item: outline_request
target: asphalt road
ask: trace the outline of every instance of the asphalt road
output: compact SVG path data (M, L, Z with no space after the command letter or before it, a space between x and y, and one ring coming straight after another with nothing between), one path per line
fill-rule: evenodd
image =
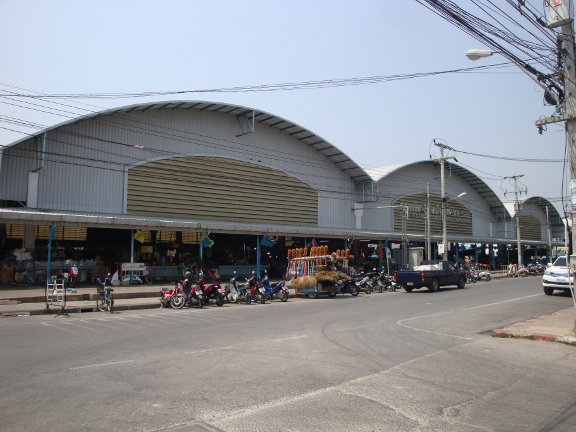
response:
M572 300L566 295L544 296L539 277L478 282L463 289L447 288L433 294L427 290L315 299L291 299L286 303L212 306L201 309L154 309L114 313L90 313L56 317L49 315L0 319L0 431L179 431L569 431L576 431L576 348L550 342L491 337L487 331L571 306Z

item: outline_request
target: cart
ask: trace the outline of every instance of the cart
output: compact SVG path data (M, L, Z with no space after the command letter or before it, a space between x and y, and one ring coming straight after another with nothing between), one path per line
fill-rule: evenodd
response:
M333 282L338 278L338 274L344 274L343 271L334 270L337 263L341 264L342 270L348 268L348 259L334 254L329 255L310 256L294 258L290 259L287 272L287 277L293 277L292 284L295 290L295 295L303 294L309 298L315 298L319 295L328 295L330 298L336 296L337 289ZM320 275L320 281L316 278Z

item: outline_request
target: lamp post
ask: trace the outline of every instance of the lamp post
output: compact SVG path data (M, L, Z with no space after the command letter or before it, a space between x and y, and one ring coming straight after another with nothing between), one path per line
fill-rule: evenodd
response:
M559 23L548 22L548 27L553 28L561 26L561 35L558 39L558 45L559 55L562 54L563 66L561 77L563 81L563 90L564 97L556 101L559 105L563 103L563 114L560 110L558 115L537 120L534 124L540 129L547 124L565 122L568 139L568 148L571 189L575 189L576 183L576 67L574 55L574 20L572 4L572 0L568 0L565 5L569 8L561 14L568 13ZM504 53L499 53L515 64L541 87L543 88L546 96L551 97L549 90L538 78L543 78L542 74L535 73L536 71L528 65L519 63L512 57L508 56ZM470 49L466 54L471 60L475 60L492 55L494 51L479 49ZM549 2L548 12L555 16L558 11L563 7L562 2ZM571 216L573 227L576 210L576 197L572 194L572 209ZM574 306L574 329L576 332L576 297L572 286L571 290ZM575 270L575 259L567 260L567 264L570 260L568 272ZM572 246L576 245L576 229L572 229ZM565 239L568 245L568 238Z

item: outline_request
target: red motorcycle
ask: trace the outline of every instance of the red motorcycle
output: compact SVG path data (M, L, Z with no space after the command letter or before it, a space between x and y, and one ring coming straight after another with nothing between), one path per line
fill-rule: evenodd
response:
M205 304L211 303L221 307L224 303L225 293L225 289L221 287L220 282L218 281L208 284L205 283L203 276L203 272L200 272L198 276L198 280L195 285L194 289L200 289L204 293L203 300Z
M260 302L263 304L265 303L267 297L265 289L262 283L259 283L256 278L254 270L251 277L246 279L245 287L246 291L246 295L250 297L251 301Z
M161 307L166 307L167 303L174 309L180 309L184 306L202 308L204 303L204 294L201 287L197 285L191 288L187 297L186 293L188 287L186 285L191 283L188 278L183 281L177 281L173 289L163 288L160 292L161 298L160 296Z

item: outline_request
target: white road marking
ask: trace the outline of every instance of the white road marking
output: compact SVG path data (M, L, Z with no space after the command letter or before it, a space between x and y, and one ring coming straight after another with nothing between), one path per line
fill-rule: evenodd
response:
M276 339L272 340L272 342L276 342L290 340L302 338L306 338L309 336L305 335L300 335L302 336L297 336L291 337L280 339Z
M541 296L541 294L536 294L532 295L497 302L476 306L466 308L457 310L449 311L428 315L409 318L397 321L397 325L410 329L423 332L468 340L473 340L473 338L459 336L455 335L432 331L411 326L404 324L404 322L419 319L449 314L452 313L465 311L487 307L502 304L509 302L526 299L532 297Z
M209 352L213 351L226 350L233 348L231 347L225 347L221 348L218 348L202 350L189 352L188 352L183 353L187 355L191 354L195 354Z
M68 368L71 370L77 370L89 368L104 367L121 364L130 363L135 361L133 360L126 360L124 361L113 362L107 363L100 363L89 365L74 367Z

